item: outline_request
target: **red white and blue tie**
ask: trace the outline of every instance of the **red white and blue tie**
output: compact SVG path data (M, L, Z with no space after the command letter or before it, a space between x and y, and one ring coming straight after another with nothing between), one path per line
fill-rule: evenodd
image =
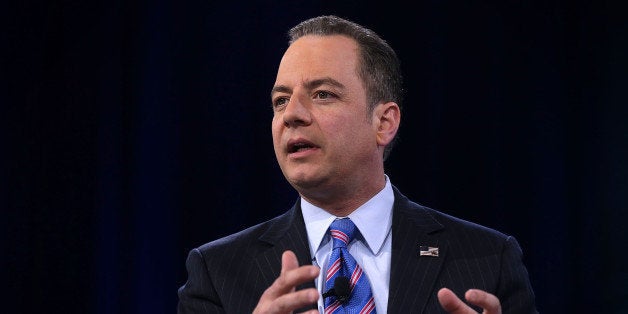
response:
M376 308L369 281L366 275L353 257L348 251L347 246L358 232L359 232L353 222L348 218L336 219L330 226L330 231L333 242L333 248L328 266L326 272L325 289L332 289L337 277L342 276L349 278L349 286L350 294L348 299L342 302L333 295L325 299L325 314L339 313L354 314L359 314L376 313Z

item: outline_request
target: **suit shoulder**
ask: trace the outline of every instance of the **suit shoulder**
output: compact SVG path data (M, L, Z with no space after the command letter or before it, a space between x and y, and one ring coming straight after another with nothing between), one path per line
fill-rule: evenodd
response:
M512 236L493 228L449 214L443 211L419 204L409 199L405 198L405 207L416 214L422 222L422 224L429 225L434 231L439 230L445 231L448 235L455 235L463 237L481 238L486 240L499 242L508 241Z
M457 229L463 230L467 232L472 232L487 233L499 238L507 238L510 236L503 232L493 228L471 221L463 219L441 211L427 207L423 207L427 210L439 221L445 225Z
M266 233L271 226L276 223L277 220L281 219L285 215L282 215L263 222L262 222L239 231L225 236L211 241L200 246L197 249L204 255L208 252L224 251L232 249L233 250L241 250L258 243L258 239L265 233Z
M423 229L429 233L444 230L449 233L483 234L493 238L506 239L510 236L502 232L484 225L457 217L439 210L420 204L410 199L400 192L397 188L393 186L393 190L395 194L395 209L400 219L409 219L413 221L415 225Z
M456 249L452 256L464 257L475 256L487 256L496 254L500 254L506 250L513 249L516 251L521 251L517 241L514 237L496 229L457 217L429 207L417 205L420 211L429 216L442 227L436 229L431 233L435 239L439 239L443 241Z

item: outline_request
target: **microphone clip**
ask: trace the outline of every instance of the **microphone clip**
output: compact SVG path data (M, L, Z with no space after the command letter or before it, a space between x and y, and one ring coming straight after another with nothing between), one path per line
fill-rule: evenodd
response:
M340 303L345 303L349 299L350 295L350 288L349 279L345 276L337 276L334 281L334 286L326 292L322 294L323 298L331 297L335 297Z

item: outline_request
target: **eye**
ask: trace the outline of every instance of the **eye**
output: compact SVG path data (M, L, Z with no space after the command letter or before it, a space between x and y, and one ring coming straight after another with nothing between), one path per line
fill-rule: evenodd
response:
M289 97L278 97L274 99L272 103L272 106L274 110L278 110L284 107L288 103L289 99Z
M317 91L314 96L317 99L328 99L334 97L335 95L327 91Z

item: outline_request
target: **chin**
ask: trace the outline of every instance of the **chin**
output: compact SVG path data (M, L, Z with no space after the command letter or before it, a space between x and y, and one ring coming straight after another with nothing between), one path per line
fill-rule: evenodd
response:
M309 190L313 188L319 187L323 181L322 178L318 177L314 175L299 174L297 175L293 175L287 178L289 182L297 191L305 190Z

